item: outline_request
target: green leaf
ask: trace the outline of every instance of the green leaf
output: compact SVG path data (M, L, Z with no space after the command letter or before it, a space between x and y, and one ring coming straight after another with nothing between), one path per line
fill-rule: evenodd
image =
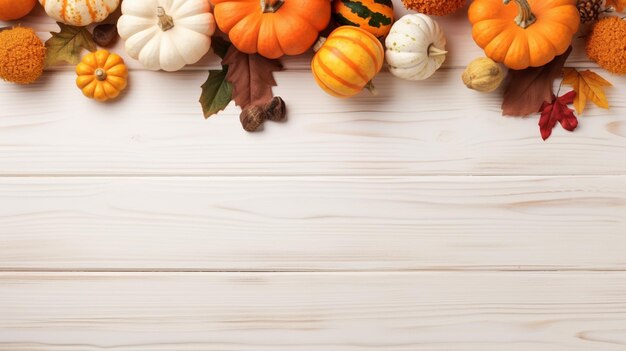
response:
M57 22L60 28L60 33L51 32L52 37L46 41L45 45L47 49L45 61L45 66L48 67L62 62L66 62L72 64L76 64L80 62L81 54L82 50L85 49L93 52L97 50L97 46L93 40L92 34L84 27L77 27Z
M226 79L226 75L228 71L228 66L223 66L222 70L210 70L208 79L206 81L202 86L202 93L199 101L203 109L205 118L208 118L225 109L232 99L232 85Z

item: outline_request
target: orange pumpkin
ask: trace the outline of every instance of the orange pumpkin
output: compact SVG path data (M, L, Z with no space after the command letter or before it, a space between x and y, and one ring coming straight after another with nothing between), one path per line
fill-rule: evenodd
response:
M308 50L315 42L319 33L328 25L331 15L331 0L211 0L214 6L214 15L219 28L228 35L234 46L242 52L250 54L256 53L269 58L276 58L286 55L299 55Z
M4 21L15 20L23 17L30 13L36 4L37 0L0 0L0 20Z
M320 87L330 95L344 98L356 95L366 87L371 88L371 81L382 68L384 61L384 50L382 44L375 36L363 29L351 26L342 26L333 31L323 43L312 60L311 68L316 81Z
M577 31L580 23L579 13L576 6L577 0L473 0L468 12L469 19L473 26L472 31L473 38L480 47L484 49L487 56L495 61L503 63L510 68L520 70L530 66L535 67L542 66L550 62L556 56L564 53L571 43L573 36ZM514 2L519 6L515 6L509 2Z
M76 84L86 97L94 99L101 102L116 98L127 87L128 70L122 58L118 54L111 53L106 50L98 50L83 57L81 61L76 68L77 77Z

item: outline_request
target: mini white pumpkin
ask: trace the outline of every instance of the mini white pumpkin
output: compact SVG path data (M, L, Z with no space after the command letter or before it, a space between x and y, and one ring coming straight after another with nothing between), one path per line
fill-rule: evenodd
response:
M125 49L129 56L139 60L142 65L151 70L178 71L186 65L196 63L211 49L211 36L215 31L215 20L210 11L210 4L208 0L124 0L122 4L122 15L118 21L118 32L125 41Z
M116 10L121 0L39 0L48 15L58 21L66 24L78 26L85 26L95 22L100 22L107 18L110 14Z
M425 14L407 14L394 23L386 40L386 59L391 73L400 78L410 80L421 80L426 79L439 69L445 60L447 51L445 51L446 39L438 23Z

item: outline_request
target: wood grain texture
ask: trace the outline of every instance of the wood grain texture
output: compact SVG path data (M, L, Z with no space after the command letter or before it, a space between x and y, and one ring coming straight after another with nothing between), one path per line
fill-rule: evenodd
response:
M465 88L459 79L463 66L483 53L472 41L465 13L438 19L448 36L450 53L444 68L427 82L404 82L385 72L375 79L380 96L361 95L349 101L327 97L315 84L308 69L311 55L283 59L287 71L276 75L279 85L274 91L288 102L289 123L267 123L264 133L243 133L238 121L239 109L234 106L205 122L197 100L208 69L219 67L213 54L178 73L148 72L130 58L130 87L119 101L105 105L84 99L75 85L71 66L59 66L28 88L0 82L0 351L482 351L626 351L626 112L626 80L597 69L616 86L608 91L611 111L589 108L575 134L556 129L549 142L541 142L537 120L500 117L501 94L482 95ZM19 23L33 27L44 40L57 26L39 9ZM578 39L568 66L597 67L585 57ZM399 0L394 0L399 15L405 13ZM123 54L121 41L113 50Z
M449 52L443 67L456 68L465 67L472 59L484 55L483 51L473 42L471 34L471 26L467 18L467 10L461 10L454 15L443 17L434 17L443 29L447 39L447 48ZM0 26L20 24L20 25L34 28L42 39L47 40L50 36L49 32L58 32L58 27L52 19L46 16L44 11L39 6L32 14L18 21L9 23L0 21ZM573 41L574 51L569 60L568 65L579 67L597 67L597 63L591 63L584 52L584 41L579 38ZM312 52L303 55L282 57L281 60L287 70L299 70L310 71L310 63ZM196 64L184 68L184 70L204 70L221 68L218 57L211 53ZM144 69L139 62L125 54L124 43L121 39L111 50L122 55L131 69L140 70ZM401 0L393 0L395 8L396 18L411 12L404 9ZM51 70L68 70L73 68L67 65L54 66Z
M439 269L477 270L592 269L625 269L626 234L626 176L578 177L384 177L377 178L337 177L118 178L0 178L0 270L203 270L220 271L307 270L408 270Z
M173 274L84 274L0 274L0 351L98 351L102 350L137 351L194 350L249 351L347 351L366 350L405 351L623 351L626 347L626 273L566 273L452 273L276 274L217 273Z
M85 99L74 85L74 73L62 72L46 75L43 80L28 88L6 84L2 84L2 109L0 113L0 173L4 175L114 175L118 174L171 175L390 175L467 174L541 175L562 174L626 174L626 105L626 78L609 77L616 87L607 91L613 109L609 111L590 106L581 119L579 129L570 134L557 126L552 137L546 143L541 140L536 117L525 119L500 116L500 94L483 95L465 88L460 79L461 69L439 71L434 78L420 83L404 81L385 73L374 80L381 94L375 97L364 93L349 101L329 97L319 89L308 72L286 72L277 74L278 86L274 91L287 101L289 118L287 123L266 123L264 132L251 134L243 131L238 118L240 110L232 104L224 113L205 121L197 101L206 75L198 72L181 72L174 74L140 71L132 74L128 91L119 102L104 104Z

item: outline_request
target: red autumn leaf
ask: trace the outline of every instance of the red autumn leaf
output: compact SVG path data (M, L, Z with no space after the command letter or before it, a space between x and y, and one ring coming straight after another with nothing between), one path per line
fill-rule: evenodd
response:
M565 53L555 58L549 63L540 67L532 67L522 70L509 70L510 79L507 87L505 91L502 105L503 115L514 116L525 116L536 113L544 101L549 101L553 95L553 83L556 78L560 76L565 62L572 51L570 46Z
M223 58L222 64L228 67L228 72L225 79L233 85L233 98L238 106L245 108L249 106L253 106L264 105L273 98L272 87L277 85L273 75L273 71L280 71L282 68L280 61L268 59L257 54L246 54L237 50L234 45L231 45Z
M572 104L576 95L576 91L571 91L559 97L552 95L552 102L548 103L547 101L543 103L539 112L541 112L541 117L539 121L540 130L543 140L545 140L550 137L551 133L557 122L559 122L563 128L569 131L575 130L578 125L577 117L574 114L574 110L570 109L567 105Z

